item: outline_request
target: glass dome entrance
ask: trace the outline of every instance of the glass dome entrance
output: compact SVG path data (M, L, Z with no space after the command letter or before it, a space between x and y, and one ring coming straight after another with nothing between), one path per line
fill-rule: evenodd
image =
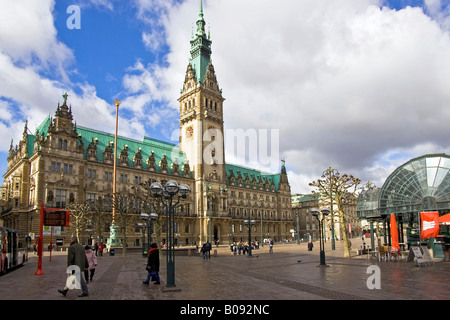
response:
M438 154L434 155L427 155L413 159L396 169L387 179L380 191L378 208L381 215L393 213L399 213L416 212L434 210L445 210L450 209L450 157L444 154Z

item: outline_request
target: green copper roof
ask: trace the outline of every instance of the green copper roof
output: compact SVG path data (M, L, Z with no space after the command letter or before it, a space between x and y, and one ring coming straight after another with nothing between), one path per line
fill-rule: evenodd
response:
M142 158L142 165L144 170L147 170L147 160L153 150L154 154L156 172L160 172L159 163L165 153L168 165L168 173L172 175L172 165L176 158L179 168L179 175L183 175L183 168L186 158L185 154L181 153L177 145L148 137L144 137L142 141L140 141L129 138L118 136L117 147L118 158L125 145L128 147L128 155L129 167L133 168L133 159L140 147ZM99 163L103 163L103 153L110 142L114 143L114 134L112 134L97 130L81 126L77 126L77 131L83 143L84 149L83 159L87 159L87 149L90 143L95 140L97 144L97 158ZM49 115L37 128L40 137L43 133L45 139L48 133L48 129L51 120ZM34 148L35 135L28 134L27 138L28 156L30 157L34 154L33 146Z
M319 194L296 194L291 196L291 202L294 203L298 203L312 201L320 200L318 199L322 196Z
M253 178L257 179L256 180L256 188L259 189L260 185L259 179L263 183L267 182L269 185L273 182L275 187L275 191L278 191L278 188L280 180L280 174L275 174L262 172L258 170L241 166L229 164L225 164L225 168L227 177L227 182L229 185L238 185L238 176L242 177L244 184L247 175L250 181L250 186L253 187ZM232 182L230 178L231 172L235 178L234 184Z
M186 158L184 154L180 152L177 145L146 137L141 141L136 140L129 138L118 136L117 141L117 157L127 144L129 167L133 167L133 159L137 152L141 150L143 170L147 170L147 160L153 150L156 166L156 171L159 172L159 163L165 153L167 160L169 173L172 173L171 164L176 160L179 165L179 174L182 175L182 168ZM80 126L78 126L77 131L81 138L84 145L84 158L86 158L87 148L94 138L97 143L97 157L99 162L103 162L103 152L110 142L114 143L114 134L104 132Z
M203 82L208 66L211 62L211 41L209 35L206 34L205 29L205 21L203 18L203 8L202 1L200 0L200 8L199 17L196 23L197 25L197 30L190 42L191 46L190 52L191 54L190 63L195 72L196 82Z

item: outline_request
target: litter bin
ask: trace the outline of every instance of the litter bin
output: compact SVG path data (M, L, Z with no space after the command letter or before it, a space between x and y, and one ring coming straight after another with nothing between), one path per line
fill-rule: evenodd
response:
M109 251L109 255L112 256L116 255L115 254L115 249L110 249Z

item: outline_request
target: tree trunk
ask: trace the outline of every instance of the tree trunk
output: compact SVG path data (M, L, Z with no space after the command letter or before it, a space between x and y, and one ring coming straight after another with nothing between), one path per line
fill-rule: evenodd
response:
M346 258L350 258L350 246L348 236L346 221L344 216L344 212L340 209L339 210L339 215L340 223L342 238L344 246L344 257Z

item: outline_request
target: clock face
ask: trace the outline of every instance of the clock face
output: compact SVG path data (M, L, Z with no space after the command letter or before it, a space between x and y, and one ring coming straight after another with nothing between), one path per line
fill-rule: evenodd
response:
M186 129L186 136L187 138L191 138L193 134L193 128L194 127L190 126Z

